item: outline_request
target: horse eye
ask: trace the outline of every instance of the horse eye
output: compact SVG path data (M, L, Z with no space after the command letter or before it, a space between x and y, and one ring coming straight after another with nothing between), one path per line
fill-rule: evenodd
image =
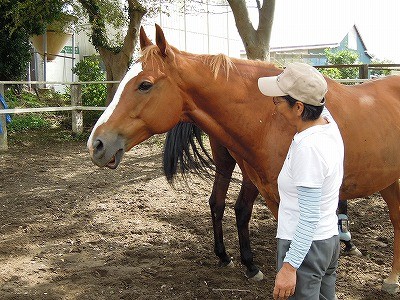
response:
M141 83L140 84L138 88L141 91L147 91L154 85L150 82L148 81L144 81Z

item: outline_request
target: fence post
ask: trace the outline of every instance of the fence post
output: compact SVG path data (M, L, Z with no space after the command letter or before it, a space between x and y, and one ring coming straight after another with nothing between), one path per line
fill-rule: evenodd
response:
M368 64L364 64L359 67L359 78L362 79L369 79L369 68L368 70L369 65Z
M76 110L72 110L72 131L75 133L79 134L83 132L83 115L82 110L78 110L74 109ZM80 106L82 105L81 92L81 85L77 84L72 84L71 87L71 105L74 106Z
M0 151L6 151L8 150L7 135L6 118L6 115L4 114L0 114L0 118L1 128L2 130L0 134ZM0 84L0 93L4 98L4 84ZM4 107L0 101L0 109L4 109Z

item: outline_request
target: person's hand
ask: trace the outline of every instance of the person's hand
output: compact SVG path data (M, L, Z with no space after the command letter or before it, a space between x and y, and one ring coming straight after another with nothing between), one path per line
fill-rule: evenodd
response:
M296 283L296 269L292 266L289 263L285 262L282 267L279 271L277 275L275 280L275 284L273 292L273 296L274 300L285 300L287 299L294 294Z

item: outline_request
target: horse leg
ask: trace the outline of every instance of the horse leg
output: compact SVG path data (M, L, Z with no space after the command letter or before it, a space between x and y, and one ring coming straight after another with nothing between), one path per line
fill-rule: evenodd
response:
M241 262L245 265L247 269L246 274L247 278L256 281L261 281L264 277L263 273L259 269L253 262L253 254L251 250L250 242L249 229L249 221L251 217L254 202L259 192L255 185L248 179L244 175L240 192L237 200L235 206L235 211L236 219L239 241L241 258Z
M223 240L223 234L222 223L225 207L225 201L231 178L236 162L227 150L227 149L210 137L210 143L214 161L216 168L215 178L211 195L209 199L209 205L210 205L214 237L214 251L220 260L220 266L234 266L230 256L227 254Z
M338 202L338 225L340 241L344 243L345 245L344 253L348 255L353 255L362 256L362 254L356 246L352 243L351 238L351 234L349 228L349 224L347 212L347 200L343 200Z
M392 224L394 228L394 243L393 256L392 269L388 277L384 281L382 288L385 291L391 294L395 294L399 291L399 287L400 262L400 188L398 180L380 192L383 198L388 206L390 219Z

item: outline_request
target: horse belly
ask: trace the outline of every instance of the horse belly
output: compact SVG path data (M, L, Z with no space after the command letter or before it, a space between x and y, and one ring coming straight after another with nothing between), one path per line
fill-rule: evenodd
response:
M387 187L400 178L400 164L388 166L384 164L385 165L379 166L375 166L357 171L357 172L352 171L346 172L345 169L344 179L340 191L340 199L342 200L355 198L368 196L380 191Z

